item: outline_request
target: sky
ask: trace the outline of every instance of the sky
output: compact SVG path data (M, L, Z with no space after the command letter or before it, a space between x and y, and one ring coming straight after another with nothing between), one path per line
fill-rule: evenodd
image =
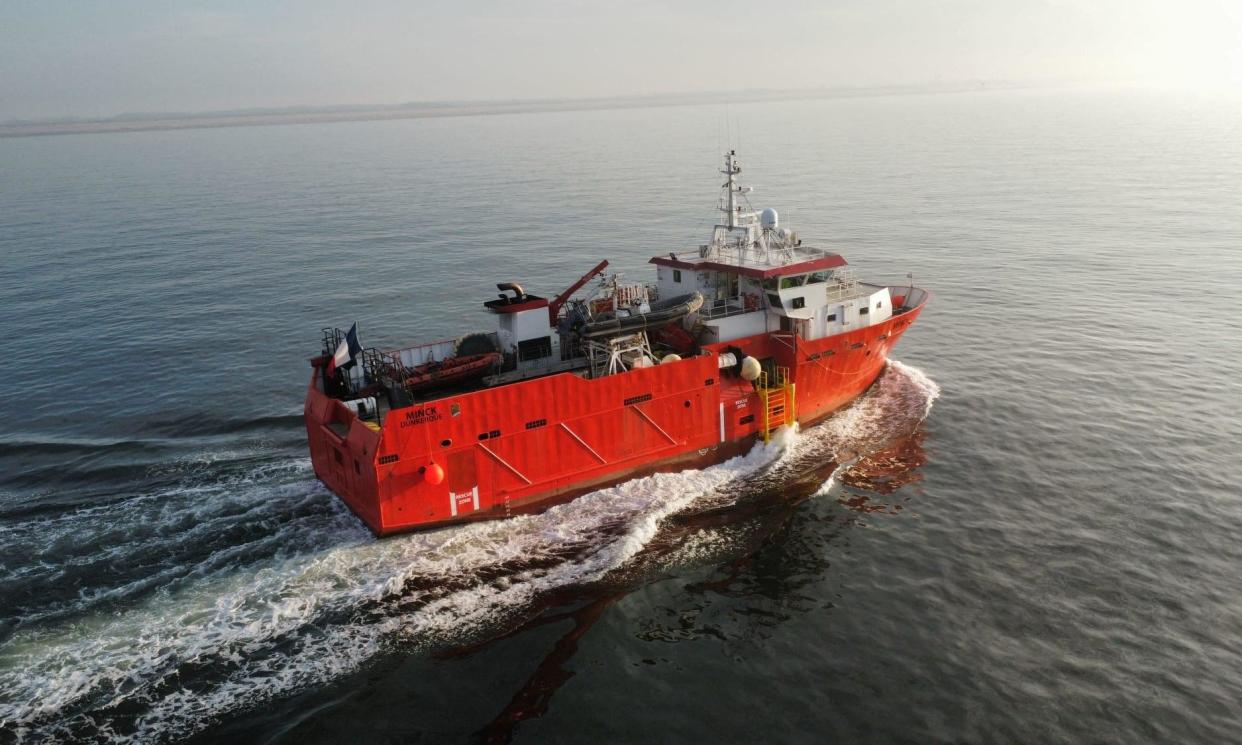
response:
M405 0L190 2L171 0L3 0L0 4L0 120L105 117L134 112L196 112L261 107L598 97L758 89L771 90L988 82L1145 84L1202 89L1242 90L1242 0L748 0L685 1Z

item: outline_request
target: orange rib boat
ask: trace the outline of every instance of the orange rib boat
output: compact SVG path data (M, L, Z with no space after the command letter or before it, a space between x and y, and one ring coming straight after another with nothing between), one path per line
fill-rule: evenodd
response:
M496 320L495 332L391 350L362 349L336 329L325 329L322 354L314 358L304 413L315 474L378 535L534 511L591 490L651 472L703 467L740 453L785 425L814 423L852 401L874 383L895 344L920 314L929 294L920 287L862 283L839 254L805 245L796 233L780 226L776 210L750 208L734 151L725 155L720 220L707 243L693 250L654 257L655 283L623 283L618 275L604 275L605 260L552 300L529 294L517 283L499 283L500 296L483 304Z
M412 369L409 377L405 379L404 385L408 391L432 390L466 382L481 377L503 359L501 354L494 352L471 355L454 355L442 361L425 363Z

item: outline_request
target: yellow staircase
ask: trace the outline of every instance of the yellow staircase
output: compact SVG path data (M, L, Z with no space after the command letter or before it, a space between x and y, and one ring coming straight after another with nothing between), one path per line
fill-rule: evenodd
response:
M762 424L760 433L765 443L770 441L772 432L785 425L791 425L796 422L796 404L794 383L789 381L789 368L777 366L772 377L765 371L760 374L757 391L762 403Z

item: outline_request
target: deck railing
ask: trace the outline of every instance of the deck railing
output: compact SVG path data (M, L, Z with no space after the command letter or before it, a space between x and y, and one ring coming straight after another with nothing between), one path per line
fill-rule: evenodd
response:
M772 266L782 266L834 255L832 251L803 245L780 247L757 247L753 245L740 245L727 243L720 245L707 244L701 247L697 253L702 259L717 258L736 263Z
M754 308L745 308L745 298L737 296L723 300L711 301L710 308L706 305L698 311L700 315L708 319L718 319L742 314L760 309L757 300Z
M835 270L833 278L837 281L833 284L829 284L826 291L828 302L838 302L854 297L858 294L858 279L853 269L844 267Z

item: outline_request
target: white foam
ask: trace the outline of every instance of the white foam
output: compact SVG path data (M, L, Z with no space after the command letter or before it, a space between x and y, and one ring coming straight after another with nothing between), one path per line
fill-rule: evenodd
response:
M632 557L650 540L662 518L717 486L777 457L779 449L771 446L709 469L681 474L658 474L590 494L538 515L374 542L353 524L332 536L322 549L277 560L251 571L208 577L175 593L155 595L121 617L89 616L53 630L17 635L0 649L0 684L11 697L0 705L0 719L10 724L59 726L44 720L82 703L101 705L100 696L149 704L132 738L143 741L164 732L189 732L217 714L340 675L363 664L393 633L414 644L436 644L468 635L526 606L547 589L594 581ZM176 680L183 665L223 663L238 665L223 681L202 692L179 689ZM544 559L549 565L519 570L498 581L477 580L481 568L526 564ZM432 588L406 592L407 583L417 578ZM337 616L327 634L316 625Z
M817 446L829 445L836 459L846 459L868 446L891 437L893 433L907 431L927 416L940 392L939 386L918 369L894 360L869 392L846 408L815 428Z
M0 719L6 727L33 737L70 737L88 713L121 701L145 707L132 732L120 733L91 724L92 735L116 741L144 742L193 733L224 714L356 671L388 643L414 647L458 643L510 623L550 589L598 582L645 550L667 516L722 498L732 481L764 471L778 472L784 462L827 444L835 453L873 435L905 407L924 418L939 389L918 370L894 362L891 369L862 400L805 438L791 431L741 457L702 470L649 476L589 494L540 514L376 541L314 481L272 488L240 479L232 488L257 491L249 500L276 501L275 509L310 498L332 502L331 518L308 529L295 520L283 525L274 538L297 546L256 566L225 570L226 564L191 569L194 579L149 596L121 615L84 612L69 623L19 632L0 648ZM207 522L222 508L212 500L247 498L211 491L206 503L193 507ZM716 550L706 537L693 544L693 553L708 554ZM183 674L200 666L209 672L199 678ZM73 521L67 520L53 529L69 534ZM159 519L185 518L174 510Z

